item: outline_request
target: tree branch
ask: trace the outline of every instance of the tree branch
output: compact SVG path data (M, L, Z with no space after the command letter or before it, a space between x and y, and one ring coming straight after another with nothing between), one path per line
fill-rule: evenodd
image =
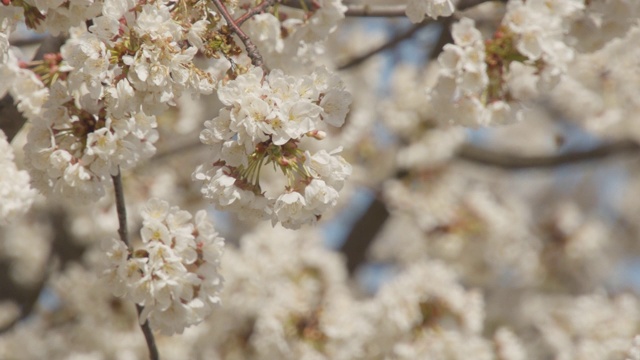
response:
M114 188L116 208L118 217L119 227L118 232L121 240L130 248L127 225L126 204L125 206L124 194L120 170L118 168L118 174L112 177Z
M126 209L123 189L120 169L118 167L118 174L112 177L114 187L116 207L118 216L119 226L118 232L122 241L130 248L130 243L128 235ZM143 324L140 325L146 341L149 352L150 360L159 360L159 355L153 334L147 319ZM144 308L137 304L136 305L138 315L138 319Z
M402 17L406 16L405 11L406 9L406 5L381 5L359 4L347 5L348 9L345 13L345 16L354 17Z
M345 70L352 67L357 66L375 55L393 48L402 42L413 37L414 34L427 25L436 21L442 23L443 30L442 34L437 43L434 47L431 58L435 58L445 44L452 41L448 28L456 15L449 17L437 19L439 20L426 19L422 22L414 26L405 32L397 35L384 44L350 60L338 67L338 70ZM404 11L405 5L348 5L350 9L346 12L352 16L405 16ZM457 11L463 11L489 1L495 1L506 2L506 0L462 0L457 7Z
M361 17L402 17L406 16L406 5L392 5L382 4L378 5L366 4L346 4L347 10L344 16ZM483 3L493 1L498 1L505 2L508 0L461 0L457 6L457 11L463 11ZM293 2L292 0L285 3ZM292 6L292 4L287 6Z
M237 24L237 26L241 26L245 22L252 17L258 14L265 12L270 7L274 5L281 0L264 0L258 5L250 9L244 14L235 20L235 24Z
M546 156L522 156L507 154L497 151L485 149L474 145L463 145L456 154L456 159L481 165L509 170L536 169L534 168L546 169L577 164L582 162L600 160L626 154L636 154L640 152L640 145L631 141L620 141L584 151L577 151L563 154ZM389 213L382 202L376 199L352 228L340 251L346 256L348 272L352 275L358 267L366 261L366 252L377 234L389 217ZM406 172L399 172L396 177L406 176Z
M457 153L456 158L465 161L482 165L510 170L541 168L548 168L575 164L577 163L602 159L623 154L632 154L640 152L640 146L636 142L628 141L622 141L603 145L586 151L577 151L555 155L543 156L521 156L503 153L468 144L461 147Z
M359 65L375 55L395 47L404 41L411 38L416 33L432 22L429 21L425 21L418 24L413 25L410 29L404 32L399 34L388 41L384 44L367 52L356 57L339 66L337 70L345 70Z
M358 220L351 229L345 241L339 250L345 256L347 263L347 269L350 274L354 274L358 267L366 261L366 251L369 247L384 224L389 216L389 213L384 203L377 196L370 205L366 212Z
M230 30L237 35L244 45L248 55L251 60L252 64L257 67L262 67L265 72L269 72L267 68L264 64L262 56L259 52L256 45L252 42L248 35L247 36L231 16L228 11L228 10L221 0L212 0L214 4L219 11L226 22Z

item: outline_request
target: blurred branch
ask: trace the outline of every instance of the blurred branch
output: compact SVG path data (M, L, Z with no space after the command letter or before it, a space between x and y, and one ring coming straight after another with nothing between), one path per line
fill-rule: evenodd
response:
M85 249L83 245L78 245L73 236L69 231L69 227L67 212L64 208L55 206L50 208L44 209L38 217L42 216L52 230L52 237L51 246L47 258L46 263L43 267L43 273L42 277L34 286L30 287L16 281L11 275L11 262L4 258L0 263L0 285L2 289L0 292L0 301L6 300L15 302L20 305L20 314L14 319L0 329L0 334L9 330L23 319L29 316L36 307L42 291L45 287L48 281L50 275L60 268L64 268L68 263L76 261L81 258Z
M353 274L360 265L366 261L366 251L371 244L389 216L389 213L384 203L377 196L367 210L358 221L354 225L339 251L345 256L347 263L347 269L349 274Z
M414 25L408 30L395 36L391 39L382 45L375 48L363 54L359 55L343 64L338 67L338 70L345 70L359 65L370 58L380 53L395 47L404 41L413 37L413 35L431 23L430 21L424 21L424 22Z
M462 146L457 153L456 158L461 160L486 166L494 167L511 170L555 167L574 164L587 161L606 159L615 156L626 154L631 154L640 152L640 145L632 141L621 141L602 145L593 149L582 151L576 151L554 155L544 156L522 156L509 154L468 144Z
M19 47L32 45L41 44L46 38L47 37L41 35L37 36L32 36L20 38L15 40L10 40L10 46Z
M357 17L402 17L406 16L405 11L407 5L381 5L359 4L347 5L348 8L344 16Z
M443 28L441 35L431 53L431 59L436 58L445 44L452 42L449 28L451 23L455 20L455 16L440 18L438 20L426 19L422 22L414 25L408 30L395 36L383 44L367 52L357 56L338 67L338 70L345 70L359 65L370 58L380 53L394 48L404 41L412 38L414 34L427 25L436 22L441 23ZM347 5L350 7L346 14L353 14L350 16L404 16L404 5ZM457 7L457 11L463 11L486 2L495 1L506 2L506 0L462 0ZM385 11L390 11L387 15L383 15ZM402 13L398 14L400 9ZM363 15L356 15L361 13ZM365 15L368 13L372 15Z
M446 44L453 42L451 31L451 25L454 19L451 16L442 20L442 26L440 34L437 40L429 53L429 60L433 60L437 59Z
M347 8L344 16L363 17L392 17L405 16L406 5L389 5L383 4L379 5L365 4L349 4L346 0L344 4ZM282 0L281 4L288 7L304 10L308 9L312 10L317 8L317 4L312 0Z
M12 301L20 305L20 314L11 321L0 328L0 335L10 330L22 320L28 317L36 307L40 294L44 288L48 280L49 276L53 271L52 267L53 261L53 249L51 249L48 256L44 273L42 277L34 287L27 287L22 284L18 283L12 278L10 269L12 265L10 261L0 261L0 282L2 289L0 296L0 301Z
M196 138L183 141L177 145L173 145L167 148L159 149L156 153L150 160L150 162L161 161L176 155L187 152L207 148L208 146L204 144L196 137Z
M345 12L345 16L354 17L405 17L406 5L388 4L352 4L346 3L343 5L347 6L347 11ZM313 9L315 8L313 0L285 0L280 3L285 6L300 9ZM462 11L486 2L497 1L505 2L508 0L463 0L458 3L457 10Z

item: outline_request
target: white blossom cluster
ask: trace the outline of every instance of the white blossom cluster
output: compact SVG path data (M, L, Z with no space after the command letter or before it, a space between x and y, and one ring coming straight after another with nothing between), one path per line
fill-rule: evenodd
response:
M134 250L129 250L122 241L115 239L105 242L104 246L109 261L104 274L116 296L124 296L144 308L139 319L141 324L148 320L153 328L167 334L182 333L185 328L202 322L219 302L219 294L223 280L218 270L225 240L218 235L204 210L199 211L194 217L188 212L175 207L170 207L168 203L153 197L142 212L143 226L140 232L143 244Z
M69 81L78 93L78 100L86 100L83 105L102 100L109 111L117 116L142 110L147 114L156 115L167 109L186 90L195 95L212 93L214 84L211 74L196 67L192 61L199 48L203 46L203 35L209 23L205 9L196 7L189 15L194 17L193 24L180 19L184 16L168 3L155 2L140 7L138 11L126 10L134 4L106 4L102 16L96 18L87 32L83 31L63 47L62 52L71 73Z
M522 285L534 283L540 270L541 241L532 234L528 224L530 213L517 200L503 192L496 196L486 187L469 180L469 173L462 171L439 171L431 169L430 180L424 183L404 183L399 180L386 182L383 194L393 214L372 249L372 256L382 261L395 261L407 264L418 262L427 257L440 259L448 262L468 284L480 286L487 277L498 277L508 271L512 280ZM568 256L560 259L569 263ZM399 231L403 233L402 237L396 236Z
M452 0L408 0L405 12L407 17L414 23L418 23L423 21L426 15L434 19L440 16L446 17L452 15L455 10L455 7Z
M487 125L493 122L505 122L510 110L509 104L505 101L499 100L487 103L487 89L490 83L490 79L487 70L486 48L480 31L476 29L474 19L464 18L452 25L452 36L455 44L446 44L438 59L441 68L439 74L438 83L429 91L429 103L438 104L438 110L434 112L435 119L442 124L457 124L467 126Z
M324 68L317 68L310 76L296 77L289 76L278 70L274 70L264 77L262 69L257 67L218 88L218 97L226 107L220 110L219 116L205 123L205 127L200 136L201 141L212 148L211 161L198 167L193 175L194 180L203 181L202 194L213 202L219 209L235 211L243 218L271 219L274 224L279 222L288 228L297 228L304 224L316 222L327 209L335 206L344 181L351 174L351 166L339 155L340 149L329 152L323 150L313 153L303 150L304 141L324 138L327 125L338 127L344 123L351 97L338 77L330 73ZM284 176L283 185L271 190L263 190L260 183L262 168L271 164L275 170L280 170Z
M339 22L344 19L347 7L342 4L342 0L319 0L311 3L312 7L305 12L295 9L280 8L277 14L265 13L254 16L243 25L247 34L257 45L266 62L273 68L287 69L289 73L293 69L303 71L316 61L318 54L323 52L323 43L336 29Z
M118 20L121 15L118 11L115 15L105 12L104 16L96 19L96 24L89 29L98 39L116 50L121 46L129 46L118 65L124 69L113 75L127 74L126 78L107 90L105 96L110 107L124 111L141 106L145 113L156 115L167 109L169 105L175 105L175 101L185 90L195 95L212 93L214 89L214 81L210 74L196 67L193 63L194 56L203 45L202 37L209 23L207 9L195 8L193 24L173 19L186 14L171 12L169 3L158 2L144 5L138 14L124 13L128 26L122 28ZM83 46L74 55L78 56L77 60L81 61L92 55L97 48L87 54L82 54ZM124 32L128 37L118 38L119 32ZM93 36L89 35L89 41L96 43ZM93 70L89 68L83 72L89 73ZM116 42L111 41L115 36Z
M6 16L13 17L24 21L28 27L35 29L41 32L48 32L56 36L72 27L81 25L85 21L100 15L104 1L102 0L69 0L65 1L61 0L45 1L34 0L14 1L8 0L0 9L0 19ZM112 4L118 2L113 0L109 1Z
M242 359L356 359L357 342L350 341L363 329L358 327L362 322L351 316L357 313L347 287L347 276L340 257L323 246L320 234L312 227L293 231L261 223L253 232L242 237L239 248L228 249L222 262L222 270L225 276L225 289L222 295L224 305L215 311L206 333L207 346L224 359L231 359L233 354ZM251 334L243 342L237 341L244 334Z
M456 124L466 126L483 126L511 122L522 118L521 102L532 99L555 86L562 75L567 72L569 62L574 59L574 51L566 42L565 38L570 29L571 22L584 8L582 1L549 1L537 0L525 2L518 0L509 2L501 26L490 40L485 41L471 18L464 18L452 26L453 44L447 44L438 58L440 69L440 76L434 87L429 90L429 102L439 105L435 117L443 124Z
M15 30L16 25L22 17L22 9L15 7L2 6L0 9L0 68L2 68L6 61L10 46L9 39L10 34Z
M16 167L13 150L3 131L0 129L0 170L0 200L0 225L6 225L13 222L27 212L30 208L35 198L36 194L35 190L30 187L30 178L27 172Z
M391 281L383 286L375 297L365 305L366 318L373 330L366 341L368 353L364 358L375 359L393 358L398 359L435 359L448 358L463 359L467 358L482 359L491 359L495 356L489 343L480 335L483 327L484 315L484 304L482 295L477 290L467 290L458 284L456 274L446 264L436 261L421 261L410 266Z
M549 97L553 104L563 111L568 117L590 131L608 139L632 139L636 142L640 137L640 129L637 125L639 120L640 106L637 95L640 90L640 77L637 62L640 52L635 46L640 40L640 27L636 24L629 29L625 36L611 40L602 48L590 53L578 54L568 70L568 76L563 77ZM640 11L640 2L636 5L636 11Z
M580 53L589 53L597 50L601 48L610 41L624 36L631 27L635 26L640 15L640 3L634 1L624 0L610 0L606 1L585 1L585 9L582 16L575 19L571 25L571 29L569 34L572 38L571 45Z
M428 76L434 73L420 74L414 66L402 66L395 69L392 85L392 96L381 104L384 123L401 141L404 146L400 147L395 154L396 166L403 169L424 169L431 168L449 161L459 147L466 139L466 130L459 126L444 126L438 122L436 116L439 105L424 101L424 94L413 90L417 88L426 88L429 80Z
M548 89L557 83L559 76L566 72L568 64L574 59L574 51L566 42L564 38L569 31L570 20L578 16L585 7L583 0L529 0L525 2L521 0L508 2L507 10L502 25L510 32L515 35L515 48L528 59L523 63L529 70L519 70L531 73L536 73L540 80L539 87ZM534 63L540 59L543 63L542 69L537 69Z
M48 192L73 198L100 198L104 193L105 182L121 168L130 168L153 154L158 136L155 116L174 104L174 100L187 90L196 95L212 93L214 84L210 74L197 68L192 61L202 42L201 36L207 23L206 12L193 12L199 16L205 16L192 25L173 19L169 4L158 2L134 8L132 3L106 2L102 15L94 19L90 29L77 28L61 50L61 57L48 57L44 62L46 74L41 79L51 87L49 98L43 106L45 111L28 117L34 122L25 149L35 182ZM33 96L13 90L12 93L23 108Z
M631 341L637 334L637 326L640 315L640 304L635 296L625 293L613 296L608 295L602 291L596 291L592 293L574 297L568 296L539 295L524 301L521 305L522 318L527 319L541 335L542 339L535 354L535 358L545 358L552 354L560 359L588 359L593 358L606 359L623 358L622 354L630 348Z
M34 182L39 188L51 191L55 195L71 199L97 199L103 196L112 176L118 173L118 168L130 168L140 160L151 156L155 151L153 144L158 138L155 116L148 116L141 112L118 117L102 112L97 114L74 107L68 86L59 81L53 85L49 98L44 106L44 114L34 120L25 148L25 152Z
M347 7L342 4L342 0L319 0L314 4L318 7L313 10L312 15L303 21L299 21L296 31L293 35L294 41L298 42L313 43L326 39L329 35L335 31L339 22L344 18Z
M639 360L640 358L640 335L636 335L633 340L633 343L630 349L628 350L626 359L624 360Z
M39 77L32 71L25 69L21 66L22 58L20 52L13 48L9 48L6 53L0 56L4 56L4 61L0 61L0 77L4 80L0 82L0 96L11 95L16 103L17 109L28 119L34 118L42 113L42 108L48 97L48 89L42 83Z

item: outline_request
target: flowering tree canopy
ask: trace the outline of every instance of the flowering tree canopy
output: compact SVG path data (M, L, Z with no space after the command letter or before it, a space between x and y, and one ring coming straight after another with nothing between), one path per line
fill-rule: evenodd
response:
M0 359L447 359L611 359L640 360L640 293L638 288L640 167L635 158L640 150L640 1L627 0L1 0L0 15Z

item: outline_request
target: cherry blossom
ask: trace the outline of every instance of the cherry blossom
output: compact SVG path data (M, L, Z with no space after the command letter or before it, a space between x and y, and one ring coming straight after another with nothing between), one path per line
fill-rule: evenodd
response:
M152 327L168 334L182 333L185 328L202 322L220 302L219 294L222 284L222 278L218 271L220 259L223 250L224 242L208 219L205 211L199 211L194 217L189 213L176 207L170 207L167 202L152 197L141 213L144 220L140 233L142 245L130 251L122 241L114 239L102 243L107 256L104 275L116 296L126 296L136 303L144 307L139 319L141 324L149 319Z

